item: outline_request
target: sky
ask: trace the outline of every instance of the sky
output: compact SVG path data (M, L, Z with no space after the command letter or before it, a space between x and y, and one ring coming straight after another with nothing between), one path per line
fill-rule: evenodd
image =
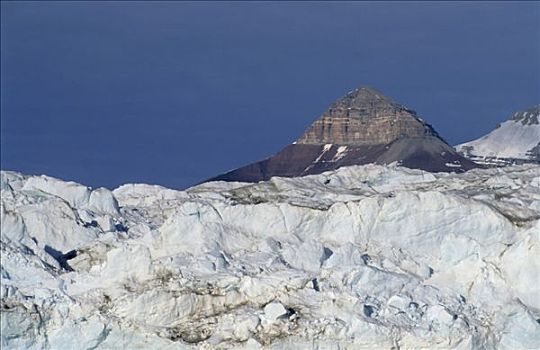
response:
M333 101L356 87L369 85L413 109L453 145L483 136L515 111L540 103L540 2L181 2L1 1L1 168L31 174L45 174L95 187L114 188L124 183L151 183L179 189L271 155L295 140Z

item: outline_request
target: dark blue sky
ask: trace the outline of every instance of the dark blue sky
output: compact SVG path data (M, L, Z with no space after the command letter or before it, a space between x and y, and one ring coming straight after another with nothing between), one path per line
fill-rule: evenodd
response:
M128 182L145 182L180 188L272 154L297 138L335 99L359 85L370 85L419 112L448 142L455 144L484 135L513 111L539 103L540 90L540 3L536 2L439 2L435 3L303 2L290 3L256 2L43 2L1 2L1 169L49 175L90 185L112 187Z

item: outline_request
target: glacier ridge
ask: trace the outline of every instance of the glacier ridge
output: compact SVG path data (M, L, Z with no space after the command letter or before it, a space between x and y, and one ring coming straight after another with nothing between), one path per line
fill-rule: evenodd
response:
M540 165L523 165L489 169L475 169L462 174L434 173L395 166L366 165L340 168L329 172L297 178L278 178L253 184L234 182L210 182L181 191L151 185L127 184L112 191L41 176L30 176L8 171L1 172L1 347L13 349L107 349L130 348L157 349L477 349L539 349L540 341Z

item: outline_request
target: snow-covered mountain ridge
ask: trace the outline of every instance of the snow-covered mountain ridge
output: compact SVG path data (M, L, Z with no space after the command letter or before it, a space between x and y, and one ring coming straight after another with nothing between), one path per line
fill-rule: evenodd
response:
M213 348L332 349L533 349L540 348L540 166L526 165L494 169L477 169L461 174L433 173L393 166L366 165L342 168L321 174L297 178L275 178L258 184L210 182L180 192L158 186L130 184L111 191L45 177L27 176L13 172L2 172L1 297L1 348L89 349L147 348L152 349Z
M526 162L535 162L540 164L540 105L513 113L511 117L499 125L494 130L478 139L465 143L456 146L456 149L466 157L480 164L491 166L503 166L513 164L520 164Z

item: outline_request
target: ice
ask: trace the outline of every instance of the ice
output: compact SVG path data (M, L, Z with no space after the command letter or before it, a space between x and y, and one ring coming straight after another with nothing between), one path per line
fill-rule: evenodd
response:
M91 210L101 214L107 214L113 216L119 215L119 210L117 201L110 190L103 188L99 188L90 192L88 207Z
M127 184L112 191L97 189L44 176L28 176L12 172L1 172L1 347L10 349L133 348L145 349L212 348L235 349L284 349L339 348L362 349L400 348L459 349L540 349L540 166L526 165L492 169L476 169L462 174L434 173L404 168L394 164L345 167L321 174L295 178L276 178L255 184L214 182L179 191L151 185Z
M276 321L279 317L287 314L287 311L281 303L277 302L271 302L264 307L264 313L265 319L271 322Z

